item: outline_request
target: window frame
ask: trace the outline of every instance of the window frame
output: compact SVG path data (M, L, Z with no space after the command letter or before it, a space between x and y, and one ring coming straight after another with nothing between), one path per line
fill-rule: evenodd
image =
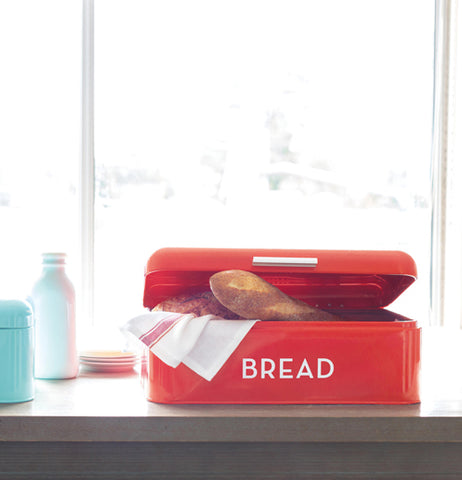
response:
M80 268L81 298L79 306L83 317L87 319L92 326L94 322L94 277L95 227L95 169L94 146L94 0L82 0L82 79L81 104L82 108L81 119L81 153L79 174L79 198Z
M462 27L462 10L458 8L458 0L435 0L434 79L433 131L432 162L432 202L430 292L430 325L462 328L462 302L460 296L453 293L462 290L462 258L458 251L462 242L462 231L459 210L462 199L457 183L462 180L461 169L457 167L457 159L460 155L461 132L457 120L461 107L456 95L456 84L457 70L462 67L461 54L462 41L457 33Z
M430 325L447 325L446 316L448 269L450 261L446 247L448 240L448 215L455 215L449 210L448 189L448 164L451 160L451 145L454 141L454 133L450 126L455 114L454 107L456 59L457 0L435 0L434 87L433 114L432 177L432 219L431 223L430 294ZM80 232L80 269L81 297L80 306L82 316L94 325L94 283L95 229L95 169L94 146L94 0L82 0L82 107L80 176L79 182ZM458 327L462 326L462 303L457 320ZM462 286L462 265L457 279Z

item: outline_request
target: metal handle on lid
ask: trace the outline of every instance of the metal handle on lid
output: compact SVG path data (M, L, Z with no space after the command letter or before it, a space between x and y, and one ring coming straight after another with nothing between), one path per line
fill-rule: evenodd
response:
M253 258L252 266L268 266L291 267L316 267L318 264L318 258L288 257L261 257L257 256Z

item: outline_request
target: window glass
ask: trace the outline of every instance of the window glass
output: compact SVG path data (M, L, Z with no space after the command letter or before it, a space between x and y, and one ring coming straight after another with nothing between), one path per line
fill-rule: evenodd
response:
M1 228L0 243L0 291L3 298L13 297L24 298L28 293L32 283L40 272L41 252L58 250L68 252L71 261L77 257L78 239L77 176L80 147L81 21L81 4L72 0L6 0L0 2L0 59L2 72L0 76L0 221Z
M96 169L96 322L121 322L142 306L143 268L150 254L164 246L396 249L408 251L417 261L420 279L393 308L424 320L428 310L430 231L430 173L432 109L434 2L430 0L207 1L95 0L95 147Z

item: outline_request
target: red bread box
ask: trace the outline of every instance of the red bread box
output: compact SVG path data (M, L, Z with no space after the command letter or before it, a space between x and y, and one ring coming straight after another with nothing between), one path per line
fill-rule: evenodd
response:
M208 287L209 277L215 272L231 269L239 269L254 272L286 293L314 306L331 311L342 317L343 321L333 322L261 321L256 323L214 378L209 382L181 363L177 368L170 368L147 349L142 373L147 400L160 403L204 404L407 404L419 402L419 378L421 330L415 321L384 309L416 280L416 265L412 258L403 252L392 251L271 250L265 249L160 249L148 261L145 274L144 306L151 309L165 299L182 293L200 291Z

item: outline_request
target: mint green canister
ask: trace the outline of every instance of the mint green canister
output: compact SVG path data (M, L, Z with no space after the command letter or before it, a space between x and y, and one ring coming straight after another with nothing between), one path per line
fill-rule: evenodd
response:
M25 302L16 300L0 300L0 403L14 403L32 400L34 396L34 334L32 308Z

